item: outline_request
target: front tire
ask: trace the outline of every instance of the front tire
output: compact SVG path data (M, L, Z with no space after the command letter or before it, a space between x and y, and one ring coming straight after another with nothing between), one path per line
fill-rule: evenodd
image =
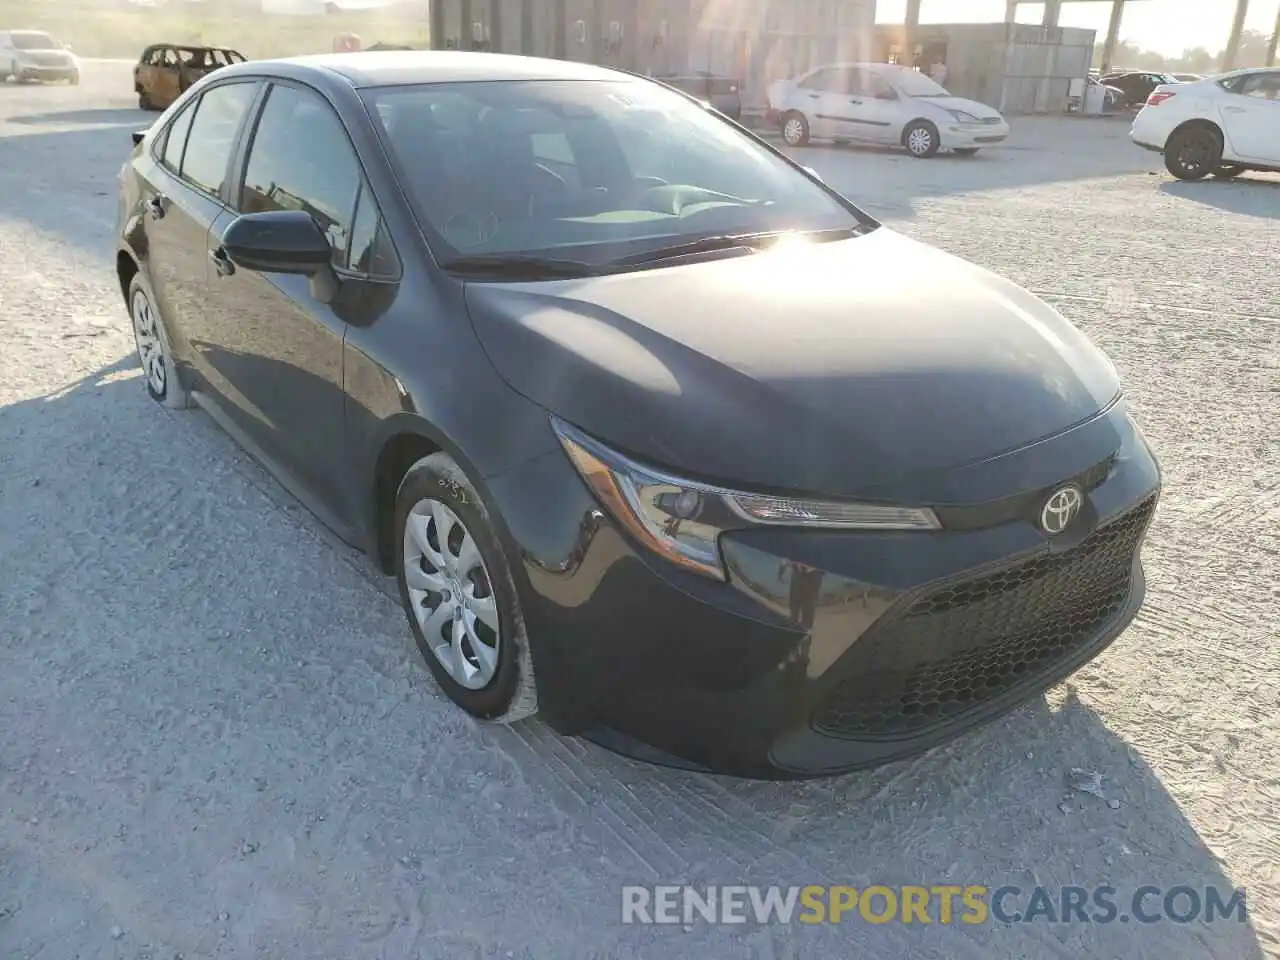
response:
M1229 180L1237 177L1246 170L1243 166L1228 164L1222 164L1212 171L1211 176L1217 179Z
M509 723L528 717L537 711L537 695L531 653L514 580L490 516L474 485L451 457L439 452L415 462L402 480L397 495L395 517L397 544L396 574L402 602L420 652L442 690L457 705L477 719Z
M1170 137L1165 149L1165 168L1176 178L1186 181L1200 181L1220 166L1223 145L1221 138L1215 131L1203 126L1193 126L1178 130Z
M131 281L128 292L128 301L139 361L143 374L145 388L153 400L168 408L185 409L191 405L190 393L182 381L174 359L165 323L158 310L154 296L141 273L136 273Z
M938 153L940 146L940 138L936 127L928 121L915 121L906 127L903 133L902 142L912 156L923 159L933 157Z
M807 119L803 114L796 111L791 111L783 115L781 120L780 129L783 140L788 146L797 147L806 145L810 139L810 129Z

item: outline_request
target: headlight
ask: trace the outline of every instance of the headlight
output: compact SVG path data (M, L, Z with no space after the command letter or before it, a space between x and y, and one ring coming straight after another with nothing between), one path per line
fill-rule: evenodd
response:
M961 110L948 110L955 120L961 123L978 123L981 121L976 116Z
M933 510L877 504L786 497L731 490L673 476L638 463L553 417L551 423L574 466L616 521L651 550L681 566L726 581L717 541L723 531L758 526L780 526L867 530L937 530L941 526Z

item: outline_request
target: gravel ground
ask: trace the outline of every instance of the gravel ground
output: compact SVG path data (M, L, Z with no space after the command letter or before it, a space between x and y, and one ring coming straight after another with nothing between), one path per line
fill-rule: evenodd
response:
M387 584L331 537L199 413L166 414L144 396L110 259L117 170L144 115L129 110L127 66L97 64L79 89L0 85L0 919L2 958L608 958L1001 957L1280 957L1280 651L1276 636L1280 542L1280 177L1195 185L1171 183L1156 158L1129 147L1123 121L1024 120L1007 148L964 160L809 147L804 160L898 229L1002 272L1047 298L1111 353L1165 469L1167 486L1146 553L1151 591L1142 617L1101 659L1017 714L918 759L868 773L801 785L744 782L642 766L530 723L503 730L471 724L433 689ZM622 885L678 882L1082 885L1247 886L1250 923L896 925L635 927L620 924ZM1071 768L1099 771L1106 800L1068 788Z

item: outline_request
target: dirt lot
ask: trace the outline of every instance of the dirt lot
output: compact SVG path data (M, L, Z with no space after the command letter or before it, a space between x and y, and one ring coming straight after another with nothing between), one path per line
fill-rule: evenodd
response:
M1177 185L1111 121L1019 121L1009 147L965 161L810 147L804 161L898 229L1002 272L1042 295L1111 353L1165 469L1167 486L1146 554L1151 591L1143 616L1106 655L1041 701L932 754L871 773L797 785L743 782L641 766L531 723L501 730L469 723L433 689L386 584L331 538L199 413L166 414L144 396L111 263L116 174L137 125L125 66L95 65L79 89L0 85L0 957L360 960L364 958L799 958L1280 957L1280 535L1280 178ZM687 880L698 883L1083 885L1248 887L1250 921L1245 923L899 925L623 927L620 887ZM1105 799L1070 789L1071 768L1100 772Z

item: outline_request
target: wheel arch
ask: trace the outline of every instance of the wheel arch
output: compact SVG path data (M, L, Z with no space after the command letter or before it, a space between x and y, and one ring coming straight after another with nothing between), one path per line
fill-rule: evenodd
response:
M401 483L411 467L420 460L435 453L445 452L454 460L487 501L488 497L480 472L443 431L419 414L406 412L394 415L384 421L375 441L365 484L367 524L372 555L381 570L389 575L394 573L396 544L394 527L396 499ZM502 519L490 512L502 536L506 533L501 528Z
M1190 129L1206 130L1216 136L1225 149L1226 145L1225 132L1217 122L1204 117L1195 117L1182 122L1172 129L1165 141L1166 145L1178 134Z
M140 271L140 267L135 257L128 251L124 249L118 249L116 259L116 271L122 296L128 304L129 287L133 279Z

